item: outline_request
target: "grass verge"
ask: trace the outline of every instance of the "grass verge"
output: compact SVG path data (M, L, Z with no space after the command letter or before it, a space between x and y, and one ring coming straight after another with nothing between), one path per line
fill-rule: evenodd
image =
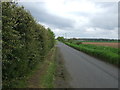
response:
M48 67L48 69L46 73L43 77L42 82L42 87L45 88L53 88L54 86L54 76L56 68L56 64L54 60L51 62L50 63Z
M32 71L28 73L30 74L26 75L28 76L21 79L22 80L15 81L14 87L19 88L44 88L42 87L46 88L53 87L53 82L51 85L51 83L54 77L54 75L53 75L55 68L56 70L55 65L56 65L54 60L55 54L55 50L56 52L55 46L54 49L53 47L45 57L43 62L38 63Z
M48 64L49 64L47 68L46 73L44 73L44 76L43 74L42 79L40 83L41 83L41 87L44 88L54 88L54 85L55 73L57 65L55 60L55 56L56 48L55 49L52 53L51 57L49 57L49 60Z
M84 44L78 45L66 42L65 43L65 44L76 49L84 52L90 55L94 56L103 60L110 63L116 65L117 67L120 62L119 59L120 58L119 53L120 55L120 49L113 48L109 47L102 46L90 45L86 45Z

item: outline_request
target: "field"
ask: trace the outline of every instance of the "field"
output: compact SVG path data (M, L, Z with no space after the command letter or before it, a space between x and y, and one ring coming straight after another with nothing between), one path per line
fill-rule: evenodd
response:
M64 44L68 44L67 45L72 47L76 49L84 52L88 54L96 57L100 59L115 65L118 65L119 61L119 57L120 49L110 47L102 46L93 45L87 44L82 44L78 45L74 43L71 43L67 42Z
M82 44L90 44L102 46L109 46L114 48L118 48L118 46L120 43L110 42L82 42Z
M116 40L103 40L105 41L99 40L78 40L76 41L85 42L99 42L112 43L116 43L120 42L120 41Z
M116 40L117 41L108 41L94 40L82 40L84 41L78 40L68 40L68 42L73 43L78 45L81 44L90 44L100 46L106 46L115 48L119 48L120 42Z

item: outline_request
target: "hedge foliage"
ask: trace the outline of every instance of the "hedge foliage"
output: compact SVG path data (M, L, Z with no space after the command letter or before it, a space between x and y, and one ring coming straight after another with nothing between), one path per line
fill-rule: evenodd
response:
M26 10L25 10L23 6L21 7L17 4L13 2L2 2L2 47L3 45L2 54L2 71L3 87L9 87L16 88L19 81L20 80L25 78L31 70L33 70L35 66L39 63L43 61L45 56L48 52L54 45L55 40L54 38L54 34L48 27L47 29L43 26L37 23L37 22L30 13Z
M65 42L65 38L63 37L58 37L57 40L63 42Z

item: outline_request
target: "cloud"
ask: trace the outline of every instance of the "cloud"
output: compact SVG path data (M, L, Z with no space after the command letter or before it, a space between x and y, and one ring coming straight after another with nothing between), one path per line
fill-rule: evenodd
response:
M39 23L39 21L48 25L52 26L56 28L71 28L73 26L74 20L63 17L61 17L56 15L55 16L53 12L53 14L49 13L49 10L48 12L44 6L46 4L42 2L43 3L39 2L41 3L33 3L27 2L25 3L21 2L18 4L25 6L26 10L27 8L37 20Z
M100 5L102 9L103 7L104 9L105 10L101 13L96 14L92 16L91 20L93 28L94 27L98 27L104 29L111 30L117 27L118 19L118 15L117 10L118 8L117 3L112 3L108 2L110 3L100 3L96 5Z
M66 36L71 37L104 37L113 38L117 38L117 31L118 13L118 3L116 2L92 2L84 0L47 0L44 2L29 2L23 3L25 2L20 2L19 5L23 5L26 9L30 11L35 18L36 18L38 22L51 28L54 32L56 36L64 35L65 33L69 34ZM113 34L110 34L111 33Z

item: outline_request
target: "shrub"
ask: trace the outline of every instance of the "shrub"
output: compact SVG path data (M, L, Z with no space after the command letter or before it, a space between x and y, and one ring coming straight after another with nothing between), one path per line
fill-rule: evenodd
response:
M3 87L17 87L16 84L17 83L18 85L18 81L25 78L31 70L33 70L35 66L39 63L43 61L45 56L48 52L54 45L55 40L54 39L54 34L49 28L47 29L41 25L37 23L31 14L26 10L22 7L18 6L16 3L10 2L2 2L2 24L3 22L2 29L2 36L3 48L2 53L3 51L2 58L2 71Z

